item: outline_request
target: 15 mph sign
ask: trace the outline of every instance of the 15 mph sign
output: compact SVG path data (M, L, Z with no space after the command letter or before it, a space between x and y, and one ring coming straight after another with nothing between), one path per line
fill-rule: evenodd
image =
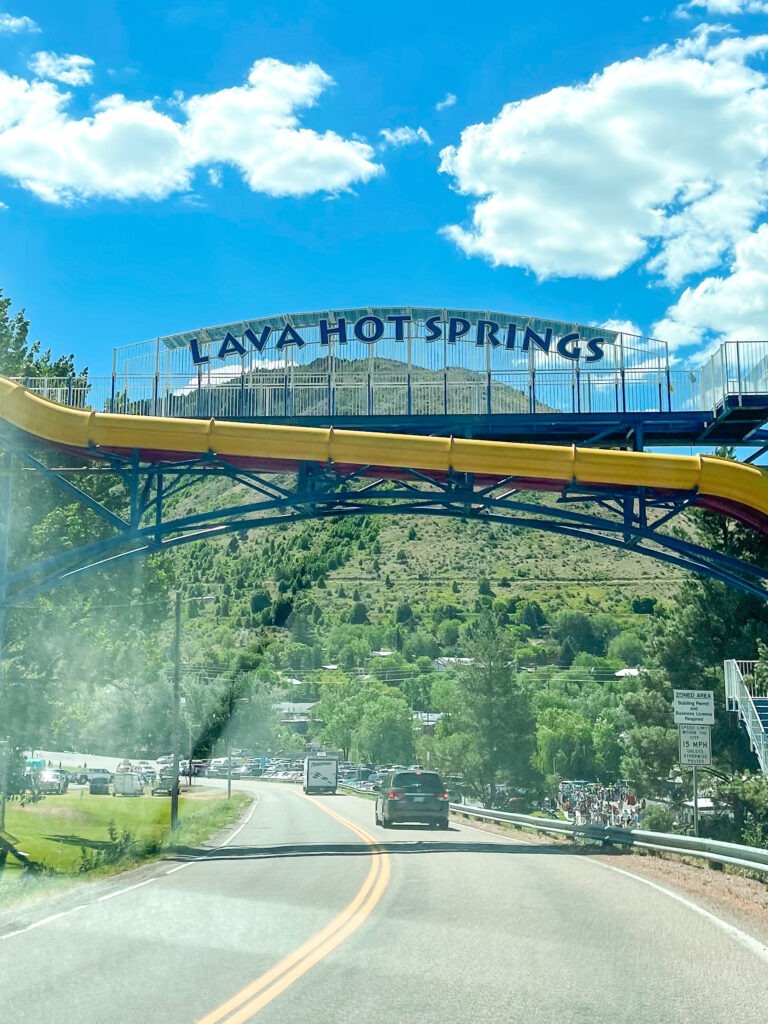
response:
M706 766L711 765L711 728L707 725L681 724L679 728L680 756L679 760L681 765L692 766Z
M714 707L713 692L709 690L676 690L674 692L674 700L673 704L675 724L714 725Z

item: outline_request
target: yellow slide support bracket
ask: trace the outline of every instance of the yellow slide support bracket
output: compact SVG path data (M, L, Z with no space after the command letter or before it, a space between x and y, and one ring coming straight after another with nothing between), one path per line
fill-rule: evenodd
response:
M211 452L244 466L284 468L285 464L305 461L354 467L372 466L391 471L409 469L443 472L454 471L489 478L513 477L533 489L573 484L631 488L642 486L666 493L696 491L698 502L768 532L768 475L757 467L706 455L687 456L449 438L431 437L305 427L112 414L71 408L37 396L19 384L0 376L0 417L25 433L59 447L94 456L93 448L124 454L138 450L147 461L171 461Z

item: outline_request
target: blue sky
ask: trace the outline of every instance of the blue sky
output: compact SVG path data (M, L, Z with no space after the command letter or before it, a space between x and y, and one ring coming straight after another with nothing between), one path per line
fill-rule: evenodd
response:
M109 371L113 346L196 327L289 311L404 303L501 310L586 322L628 322L670 340L679 359L693 359L720 337L768 337L768 176L767 4L759 0L699 0L691 4L455 3L239 3L19 2L0 15L0 287L31 316L33 335L55 351L72 351L96 373Z

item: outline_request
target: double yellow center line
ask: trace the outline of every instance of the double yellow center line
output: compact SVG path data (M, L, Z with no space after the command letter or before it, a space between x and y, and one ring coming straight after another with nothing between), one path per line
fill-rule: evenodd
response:
M382 896L390 877L389 856L379 845L374 837L330 808L313 800L314 804L352 831L370 847L372 855L369 872L361 888L347 907L324 928L305 943L220 1006L199 1020L196 1024L244 1024L336 948L366 920Z

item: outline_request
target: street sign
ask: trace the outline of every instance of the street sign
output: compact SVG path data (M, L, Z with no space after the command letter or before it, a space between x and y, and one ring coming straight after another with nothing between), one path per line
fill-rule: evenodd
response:
M681 765L694 766L706 766L711 765L711 729L709 725L693 724L679 724L680 756L679 760Z
M679 725L686 724L714 725L714 705L713 692L709 690L679 690L675 689L673 706L674 712L674 722Z

